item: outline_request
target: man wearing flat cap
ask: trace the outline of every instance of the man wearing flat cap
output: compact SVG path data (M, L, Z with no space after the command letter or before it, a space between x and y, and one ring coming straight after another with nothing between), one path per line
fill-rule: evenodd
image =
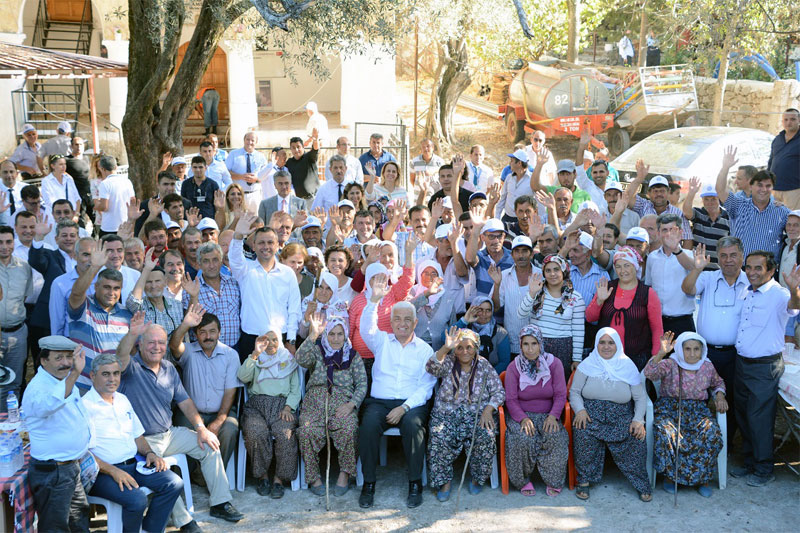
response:
M28 478L38 517L38 531L89 531L88 511L89 506L80 477L80 459L87 453L90 439L89 418L75 385L85 365L83 349L64 336L46 336L39 340L41 366L27 387L21 405L27 416L26 422L30 437L31 456Z

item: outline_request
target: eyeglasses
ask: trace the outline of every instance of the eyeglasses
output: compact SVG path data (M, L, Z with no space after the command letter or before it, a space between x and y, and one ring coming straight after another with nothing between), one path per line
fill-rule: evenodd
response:
M532 141L533 142L539 143L544 142L544 139L540 138L533 138Z
M501 240L505 237L503 233L495 233L487 232L483 234L487 240Z

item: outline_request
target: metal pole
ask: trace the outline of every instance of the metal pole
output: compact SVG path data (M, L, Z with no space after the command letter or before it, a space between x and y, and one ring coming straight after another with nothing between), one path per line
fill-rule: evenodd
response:
M418 69L419 65L418 32L418 24L415 20L414 36L415 34L415 45L414 68L414 138L417 139L418 109Z
M593 31L593 63L596 63L597 42L597 33Z
M93 77L87 78L89 94L90 116L92 131L92 137L94 154L99 154L100 151L98 133L97 123L96 106L94 90Z

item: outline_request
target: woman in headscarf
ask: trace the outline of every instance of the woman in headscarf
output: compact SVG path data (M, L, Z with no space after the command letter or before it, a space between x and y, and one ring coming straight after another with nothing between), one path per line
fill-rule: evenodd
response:
M506 423L506 465L510 482L521 490L522 495L533 496L536 492L531 478L537 466L548 496L556 496L563 488L569 455L569 437L560 420L567 398L566 385L563 378L563 366L557 358L543 350L543 338L540 329L534 325L526 325L520 332L520 353L506 371L505 381L507 418Z
M300 402L300 384L296 360L283 345L280 330L272 330L256 339L254 352L241 364L236 376L246 385L249 397L244 407L244 419L242 427L247 452L252 462L251 474L259 480L257 488L258 494L278 499L284 495L283 483L295 478L297 472L298 448L295 431L297 424L295 413ZM268 472L273 456L273 445L276 464L273 484L269 482Z
M639 370L643 369L651 355L658 353L663 330L660 301L655 291L640 280L638 274L641 270L641 258L636 250L628 246L623 246L616 251L613 258L614 267L618 276L618 280L601 279L597 285L597 291L592 301L586 309L586 321L597 322L599 327L612 327L623 340L623 349Z
M507 369L511 360L510 341L507 330L502 326L498 324L494 317L494 306L490 297L478 293L473 299L470 307L462 318L455 323L456 327L469 329L476 332L480 338L480 355L488 360L498 374Z
M620 336L613 328L605 327L598 330L594 349L588 357L578 365L569 393L569 400L574 416L573 448L577 475L576 497L583 500L589 499L589 484L601 481L606 447L610 450L612 457L620 470L639 493L641 501L648 502L652 500L652 492L646 469L646 451L644 418L646 407L646 395L642 378L636 366L623 352Z
M376 230L381 227L388 221L386 214L386 208L382 202L377 200L369 202L367 210L372 214L374 221Z
M329 320L335 317L341 317L348 321L348 312L347 303L336 299L334 292L338 282L337 277L327 270L323 270L320 274L318 285L301 303L302 318L298 329L298 335L304 337L308 334L311 317L316 313L322 313Z
M496 452L495 438L497 431L496 410L505 401L505 393L498 376L487 360L478 355L480 340L476 332L452 327L446 333L444 345L426 363L426 371L441 380L431 414L428 447L429 484L437 489L437 499L443 502L449 499L453 474L453 463L462 452L466 453L473 445L469 463L471 478L468 491L472 494L478 494L491 474L492 462Z
M423 259L417 267L417 283L412 287L408 298L417 310L417 325L414 333L428 344L432 344L435 338L438 344L448 325L449 320L452 314L452 309L440 309L439 303L445 301L441 299L443 293L441 285L444 277L441 267L437 261ZM440 346L434 346L435 350ZM443 312L446 316L442 317Z
M534 273L529 281L529 293L522 301L518 310L519 317L523 319L527 318L541 329L544 340L543 349L560 360L564 367L564 378L568 379L574 366L580 363L583 355L584 321L585 304L579 292L574 291L569 276L570 269L565 259L557 255L549 255L544 258L542 267L544 278Z
M663 489L672 495L677 488L676 484L694 486L703 497L711 497L712 490L707 483L713 478L716 467L717 457L723 445L721 431L707 404L709 388L713 390L716 410L723 413L728 410L725 394L725 385L707 356L707 346L704 338L693 332L682 333L673 343L673 332L666 332L662 338L660 351L647 364L644 370L645 377L653 381L660 381L659 397L654 408L654 444L655 471L665 474ZM681 448L677 479L674 479L679 403L681 407ZM666 355L674 348L674 353L665 359Z
M350 477L356 475L356 450L358 423L357 412L367 392L367 379L362 359L354 350L348 336L348 326L346 317L327 318L323 313L316 313L310 318L309 335L296 352L297 363L311 372L308 382L298 429L298 439L306 470L306 480L312 493L322 495L326 492L319 469L319 453L326 444L326 421L331 440L338 453L339 475L334 491L335 496L341 496L348 492Z

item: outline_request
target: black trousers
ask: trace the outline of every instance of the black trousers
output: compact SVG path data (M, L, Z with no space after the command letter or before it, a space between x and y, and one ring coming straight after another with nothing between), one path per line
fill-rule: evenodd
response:
M664 332L671 331L673 332L676 339L682 332L696 332L694 321L692 315L688 314L689 315L673 316L662 316L662 323Z
M735 413L738 425L743 438L742 451L745 466L752 469L758 476L770 476L774 470L773 443L779 381L784 371L784 365L781 353L757 359L748 359L739 355L736 359L735 377L736 385L735 395L736 409Z
M728 403L729 409L726 414L727 426L727 439L729 447L732 444L734 436L738 427L736 422L735 407L735 397L736 355L735 346L723 347L715 347L709 344L708 349L708 357L714 366L717 372L724 381L726 388L726 399Z
M77 461L65 464L58 464L52 461L41 461L31 458L28 479L38 517L38 530L42 532L89 532L89 504L80 479L80 468Z
M366 483L374 483L376 479L376 469L379 458L379 446L383 432L391 427L385 418L391 410L403 404L404 400L383 400L369 397L365 400L366 405L359 430L359 451L362 463L363 476ZM427 404L409 410L401 419L398 425L406 459L409 481L420 481L422 477L422 471L425 458L425 436L429 413L429 408Z

